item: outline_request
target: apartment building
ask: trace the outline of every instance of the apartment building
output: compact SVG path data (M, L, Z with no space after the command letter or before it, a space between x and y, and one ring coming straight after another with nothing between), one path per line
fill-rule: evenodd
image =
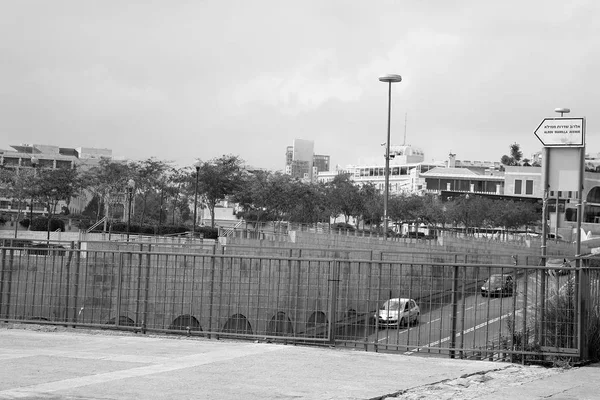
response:
M0 168L13 169L17 171L25 168L29 169L33 168L40 169L73 168L84 169L90 168L97 164L101 158L112 158L112 150L88 147L66 148L52 145L34 144L22 144L18 145L11 145L11 150L0 149ZM29 215L42 215L47 213L45 206L34 201L28 201L25 205L21 204L21 210ZM0 196L0 212L6 214L15 214L19 208L16 200ZM85 195L72 198L68 206L71 213L78 213L82 211L89 201ZM66 203L61 203L58 207L66 206Z

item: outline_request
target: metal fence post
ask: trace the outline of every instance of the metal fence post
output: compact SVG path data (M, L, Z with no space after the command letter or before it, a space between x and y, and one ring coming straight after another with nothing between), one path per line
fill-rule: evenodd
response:
M66 269L66 273L65 296L65 322L69 322L69 305L70 291L71 277L70 266L73 258L73 254L75 249L75 242L71 241L70 247L70 251L68 253L68 257L65 269ZM69 327L66 324L65 327Z
M6 306L5 318L10 318L10 310L12 291L12 278L14 266L14 254L15 250L10 248L9 252L9 263L7 269L4 261L5 257L3 257L3 263L2 270L3 276L2 281L6 283L6 298L6 303L5 308Z
M212 337L212 323L214 303L214 288L215 270L216 256L215 258L216 250L216 245L213 248L213 255L211 258L211 265L210 288L210 297L209 312L209 316L208 327L209 337Z
M579 354L580 360L589 360L588 317L589 311L591 304L590 290L589 273L588 265L583 265L582 260L578 258L577 262L581 269L578 269L579 277L577 286L579 287L577 298L577 346L579 350Z
M146 255L146 272L145 281L144 306L142 328L142 333L144 334L146 333L148 317L148 312L149 290L150 283L151 261L151 243L148 246L148 251ZM142 256L140 253L140 261Z
M450 358L455 358L456 335L457 329L458 293L458 265L454 265L453 269L452 284L452 300L451 298L452 305L452 309L451 326L452 324L450 339L451 340L450 347Z
M334 260L329 264L331 265L330 276L329 281L331 285L331 289L330 291L331 295L330 299L329 320L329 342L334 345L335 343L336 319L337 301L339 285L339 274L340 270L339 266L340 262L339 260Z
M6 264L6 249L3 248L1 251L1 257L0 282L0 317L2 314L3 303L4 295L4 287Z
M74 291L73 298L74 302L73 311L72 322L75 323L80 321L77 321L78 312L77 311L78 306L79 286L80 275L81 261L81 242L78 240L76 250L77 250L76 255L76 267L74 281ZM75 327L75 325L72 326Z
M119 253L119 260L117 278L117 291L116 306L115 325L117 328L120 324L121 306L122 297L121 299L122 293L122 280L123 258L123 253Z
M141 292L142 270L142 263L143 243L140 243L139 247L138 261L137 282L136 293L136 297L135 316L136 324L140 325L139 312L140 306ZM132 265L132 263L129 264Z

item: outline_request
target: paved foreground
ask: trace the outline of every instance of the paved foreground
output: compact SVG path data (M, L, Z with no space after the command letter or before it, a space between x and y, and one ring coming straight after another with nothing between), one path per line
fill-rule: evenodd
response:
M417 399L494 399L517 398L591 399L600 397L600 368L594 366L566 369L549 369L490 362L458 360L274 344L214 340L194 338L141 335L32 325L16 325L0 323L0 399L330 399L377 399L394 398Z

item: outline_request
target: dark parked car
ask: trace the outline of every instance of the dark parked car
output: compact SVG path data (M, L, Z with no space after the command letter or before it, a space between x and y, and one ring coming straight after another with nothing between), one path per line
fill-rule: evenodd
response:
M356 229L353 225L341 222L340 223L336 223L331 226L331 227L333 230L342 231L350 231L352 232L356 230Z
M37 244L30 245L27 250L29 255L49 255L64 256L66 252L64 247L60 245L41 243Z
M496 296L513 295L513 286L514 284L512 275L500 274L494 274L489 277L481 288L481 293L483 297L490 296Z

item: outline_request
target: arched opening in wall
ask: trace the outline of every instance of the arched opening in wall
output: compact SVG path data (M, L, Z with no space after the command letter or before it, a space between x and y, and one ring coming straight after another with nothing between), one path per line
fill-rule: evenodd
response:
M245 316L241 314L235 314L227 320L221 332L228 333L232 333L246 335L252 335L253 333L251 325Z
M311 314L308 319L307 324L307 335L310 337L327 337L328 329L328 321L326 315L321 311L316 311Z
M293 326L291 321L284 312L279 312L269 321L266 334L269 336L290 336L294 334Z
M135 321L130 318L126 316L121 315L120 317L119 315L119 325L122 326L135 326ZM113 317L106 322L107 325L115 325L116 319Z
M356 310L351 308L345 312L344 319L341 323L336 323L337 327L336 332L336 338L347 340L354 340L365 336L365 332L369 332L368 334L374 333L374 318L364 315L359 316Z
M583 222L590 223L600 223L600 187L596 186L589 191L586 198L586 202L583 217Z
M170 330L197 331L201 332L202 330L201 326L198 320L192 315L187 314L185 315L181 315L176 318L169 327Z
M576 222L577 220L577 209L575 208L566 208L565 211L565 220L571 222Z

